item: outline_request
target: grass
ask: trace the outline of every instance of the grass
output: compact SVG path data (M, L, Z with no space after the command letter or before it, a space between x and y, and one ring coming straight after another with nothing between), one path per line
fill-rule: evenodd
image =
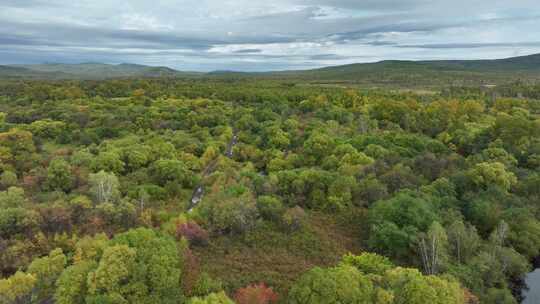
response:
M292 283L304 272L315 266L331 266L336 264L345 253L358 253L362 251L362 245L357 223L362 221L343 221L348 224L338 224L342 220L337 216L327 215L320 213L310 213L306 226L300 231L288 233L274 223L262 222L252 231L242 236L229 235L213 238L208 246L195 248L194 252L203 266L203 271L224 282L225 289L230 293L239 288L252 283L264 282L282 295L286 294Z

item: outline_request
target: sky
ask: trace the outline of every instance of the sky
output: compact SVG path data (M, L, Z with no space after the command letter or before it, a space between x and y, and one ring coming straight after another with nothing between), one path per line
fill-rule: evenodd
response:
M167 67L189 71L235 70L240 71L259 71L305 69L344 64L386 60L492 59L540 53L540 0L273 0L116 0L0 0L0 64L71 63L91 62L114 63L133 63Z

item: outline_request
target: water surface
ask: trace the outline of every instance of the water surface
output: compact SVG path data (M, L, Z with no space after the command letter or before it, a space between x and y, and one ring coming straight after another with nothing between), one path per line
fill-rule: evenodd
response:
M528 288L523 290L523 295L525 298L522 303L525 304L540 304L540 268L537 268L532 272L528 274L525 279L525 283Z

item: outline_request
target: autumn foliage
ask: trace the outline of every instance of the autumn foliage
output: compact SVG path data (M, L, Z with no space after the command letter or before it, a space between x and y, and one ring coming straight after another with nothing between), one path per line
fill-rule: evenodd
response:
M199 226L196 222L190 221L188 222L182 223L177 226L176 234L178 238L183 237L187 239L191 244L198 245L207 245L209 236L207 231L203 228Z
M278 294L273 291L272 288L267 287L264 283L254 284L237 290L234 298L237 304L264 304L277 303L278 299Z

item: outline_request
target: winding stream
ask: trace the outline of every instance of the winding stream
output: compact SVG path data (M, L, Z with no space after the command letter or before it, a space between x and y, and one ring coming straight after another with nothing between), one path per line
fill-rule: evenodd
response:
M203 185L201 180L201 182L195 189L190 200L190 204L187 212L191 212L194 208L202 199L204 195L204 189ZM233 149L238 142L238 135L233 130L233 136L231 140L228 144L225 152L225 156L229 158L233 158ZM212 161L203 172L203 178L211 174L215 168L217 164L217 159Z

